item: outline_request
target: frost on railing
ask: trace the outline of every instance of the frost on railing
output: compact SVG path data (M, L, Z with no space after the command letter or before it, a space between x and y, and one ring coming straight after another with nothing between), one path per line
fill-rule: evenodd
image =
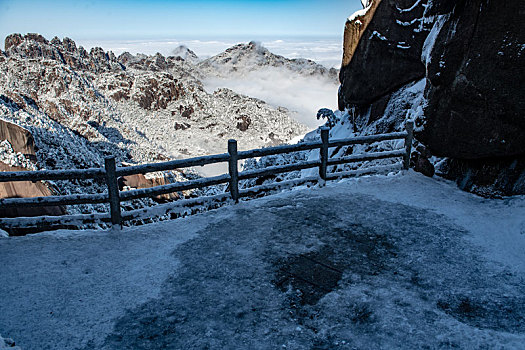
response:
M378 172L408 169L413 135L413 122L406 122L406 132L402 132L329 140L329 127L321 128L321 140L245 151L237 151L237 142L231 139L228 144L228 153L159 163L134 166L122 168L116 167L115 158L107 158L104 168L44 171L0 172L0 182L19 181L98 179L104 181L107 186L107 192L98 194L82 194L29 198L12 198L0 199L0 206L5 207L68 205L110 203L110 213L80 214L76 215L5 218L0 218L0 228L29 227L47 227L55 225L82 225L88 223L109 223L119 225L126 221L133 222L159 216L173 218L199 211L205 208L215 207L270 191L286 189L300 185L322 183L329 180ZM206 178L202 178L143 189L120 191L118 187L118 176L142 174L158 171L171 171L181 168L211 164L228 161L228 174ZM122 202L164 194L213 186L220 184L227 184L227 193L220 193L213 196L185 199L141 209L122 211ZM281 164L252 169L239 172L239 161L285 154L295 154L316 149L319 155L318 159L300 159L288 164ZM399 139L404 139L404 149L399 149L334 157L330 157L329 149ZM267 177L302 170L317 168L317 173L293 178L285 181L278 181L247 187L247 180ZM352 163L358 163L391 158L402 158L402 162L391 165L378 165L362 169L337 171L337 165ZM238 185L243 180L242 186Z

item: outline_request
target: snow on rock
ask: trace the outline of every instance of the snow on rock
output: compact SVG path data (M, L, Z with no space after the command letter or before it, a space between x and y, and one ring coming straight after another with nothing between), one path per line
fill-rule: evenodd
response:
M424 17L424 13L428 5L426 0L417 1L413 0L396 1L392 0L372 1L370 8L363 17L356 17L354 21L346 21L345 32L343 61L340 75L341 87L339 91L339 109L358 107L363 108L382 99L395 91L401 86L422 79L425 74L425 68L421 61L421 48L433 23ZM397 12L396 8L411 8L410 11Z
M195 64L199 62L199 59L195 52L190 49L184 45L180 45L170 53L174 56L180 57L186 61L191 62L189 63Z
M214 76L224 77L233 74L244 74L262 67L269 67L280 68L294 72L301 75L325 77L329 79L337 80L337 69L329 69L311 60L300 58L290 59L272 53L258 42L253 41L246 44L238 44L228 49L224 52L200 62L197 66L206 76Z
M409 12L413 10L418 6L421 1L422 0L416 0L413 5L408 8L403 9L396 6L397 10L401 13L405 12Z
M435 43L435 41L444 24L446 23L450 16L450 14L445 14L447 15L442 15L438 16L433 26L424 43L421 56L421 60L425 65L426 68L430 62L432 49Z
M23 154L19 152L15 152L11 144L8 140L0 141L0 162L13 167L20 167L29 170L37 170L35 164Z

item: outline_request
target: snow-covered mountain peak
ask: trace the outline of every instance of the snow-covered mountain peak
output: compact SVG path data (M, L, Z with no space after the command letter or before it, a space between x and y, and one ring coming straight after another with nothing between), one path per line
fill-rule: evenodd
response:
M197 67L207 75L224 76L234 73L243 74L257 69L270 67L284 69L301 75L310 76L316 75L336 80L338 72L336 69L329 69L309 59L290 59L273 53L256 41L252 41L246 44L238 44L225 50L224 52L200 62Z
M194 51L193 51L186 46L185 45L181 45L174 49L173 49L171 53L173 56L182 58L183 60L193 64L195 64L199 62L199 58Z

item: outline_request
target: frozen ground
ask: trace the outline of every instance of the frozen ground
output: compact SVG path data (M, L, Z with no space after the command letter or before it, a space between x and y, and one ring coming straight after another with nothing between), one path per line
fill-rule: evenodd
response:
M502 200L487 200L459 191L454 184L409 173L402 176L360 178L313 189L298 190L240 204L184 219L118 231L81 233L64 231L19 238L0 238L0 335L14 339L23 349L273 349L485 348L523 349L525 345L525 197Z

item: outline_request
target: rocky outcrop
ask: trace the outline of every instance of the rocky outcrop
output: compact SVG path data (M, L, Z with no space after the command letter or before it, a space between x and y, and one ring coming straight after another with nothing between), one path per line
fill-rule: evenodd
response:
M373 0L366 9L350 17L345 26L344 56L339 76L341 87L339 94L340 108L356 106L360 107L367 106L410 82L418 80L425 76L425 67L420 60L423 44L433 23L423 15L427 4L427 0L403 0L399 1L389 0Z
M34 162L36 162L36 158L35 145L34 139L31 133L27 130L19 126L1 119L0 120L0 141L8 140L12 147L14 152L20 153L25 157L29 159Z
M89 54L83 47L77 47L74 41L66 37L61 41L56 37L49 41L39 34L30 33L24 36L20 34L12 34L6 37L5 42L5 52L7 56L16 56L35 59L47 59L63 63L76 70L90 70L94 72L113 71L118 71L124 69L112 52L105 53L102 48L93 48Z
M345 67L349 65L360 41L366 29L374 17L375 12L378 6L381 2L381 0L374 0L362 10L357 12L347 19L344 30L343 49L342 67Z
M36 153L34 139L32 135L28 130L9 122L0 119L0 140L2 143L0 159L0 172L9 171L25 171L36 162ZM40 197L52 195L50 188L42 182L20 181L22 182L0 182L0 198L17 198ZM45 215L62 215L66 211L61 207L53 206L47 207L0 208L0 217L36 216ZM12 165L14 164L22 165L26 167Z
M137 101L140 107L147 110L154 109L152 110L166 109L169 103L177 100L185 94L185 91L183 85L169 73L163 73L150 78L142 79L138 79L131 90L131 94L136 102Z
M164 71L174 68L181 64L182 61L184 61L183 58L170 56L171 57L164 57L162 54L158 53L152 56L149 56L142 54L133 55L128 52L124 52L118 57L117 61L122 64L126 68L132 68L140 70L151 71L155 72Z
M156 176L146 176L142 174L135 174L121 177L118 181L119 189L122 190L126 187L130 188L139 189L148 188L165 185L171 183L164 175L160 174ZM165 201L176 200L181 197L175 192L171 193L156 196L153 198L157 201Z
M500 2L481 0L433 0L387 1L376 2L368 3L368 9L351 17L346 26L343 66L341 70L340 108L351 108L355 117L354 123L361 130L389 131L390 126L400 125L406 117L416 118L416 140L426 146L424 153L416 152L413 158L415 169L430 176L435 172L429 159L431 155L445 158L436 170L439 175L456 180L460 188L483 195L508 195L525 193L525 165L522 158L525 153L525 99L525 75L525 32L522 17L525 10L523 1L515 0ZM406 82L425 78L414 85ZM424 89L417 88L422 82Z
M447 14L447 18L436 37L427 65L427 78L426 97L428 102L424 115L425 128L418 134L418 138L430 148L434 154L461 159L474 159L516 156L525 154L525 84L525 43L525 27L522 20L525 9L524 1L518 0L511 0L503 2L478 0L459 2L451 13Z
M172 51L172 55L176 57L178 57L184 60L193 64L195 64L200 61L199 60L199 59L195 52L183 45L180 45Z
M0 182L0 198L18 198L43 197L52 195L51 191L45 184L40 181L36 182L26 181L21 181L19 182ZM0 217L27 217L47 215L53 216L62 215L66 213L64 208L57 206L50 206L46 207L29 207L7 208L0 208ZM0 172L7 171L23 171L28 169L6 165L0 162Z

